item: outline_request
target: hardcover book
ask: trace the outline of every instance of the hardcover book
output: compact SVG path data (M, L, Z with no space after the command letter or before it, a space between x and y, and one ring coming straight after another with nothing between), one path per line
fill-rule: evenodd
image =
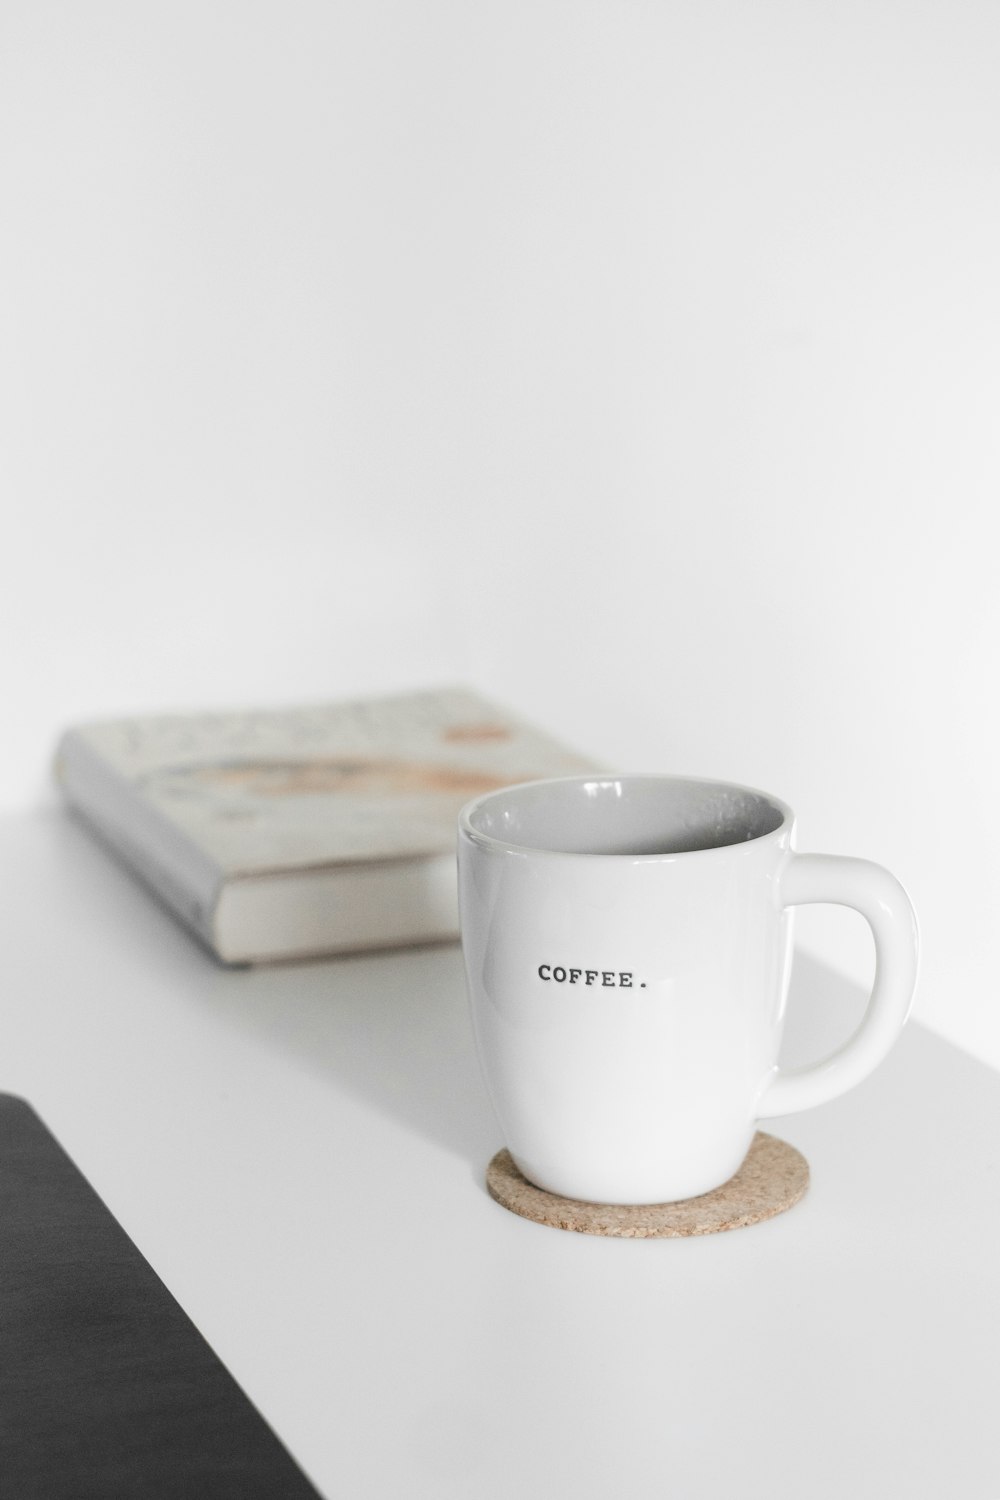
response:
M470 690L454 688L303 708L129 718L78 725L65 732L57 751L56 774L67 802L224 963L255 963L451 939L458 933L454 825L465 801L506 784L595 770L599 767Z

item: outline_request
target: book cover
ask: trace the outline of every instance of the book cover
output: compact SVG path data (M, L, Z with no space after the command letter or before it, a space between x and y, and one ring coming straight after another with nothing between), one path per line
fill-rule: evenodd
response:
M253 962L447 938L457 934L454 855L456 813L472 797L507 784L598 768L471 689L450 688L308 707L139 717L78 725L65 732L57 751L56 772L67 800L220 958L230 962Z

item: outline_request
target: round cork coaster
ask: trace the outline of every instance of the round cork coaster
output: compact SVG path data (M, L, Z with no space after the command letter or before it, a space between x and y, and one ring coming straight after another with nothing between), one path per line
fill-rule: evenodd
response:
M741 1168L727 1183L705 1195L677 1202L631 1206L595 1204L561 1197L536 1187L521 1175L507 1150L499 1151L487 1167L486 1182L489 1193L500 1205L527 1219L569 1231L622 1238L670 1238L703 1235L744 1227L769 1219L792 1208L805 1193L809 1179L808 1162L794 1147L764 1132L757 1132Z

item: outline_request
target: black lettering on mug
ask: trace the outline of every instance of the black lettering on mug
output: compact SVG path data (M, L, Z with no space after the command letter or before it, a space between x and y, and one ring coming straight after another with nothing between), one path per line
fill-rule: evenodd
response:
M585 986L590 987L600 980L600 987L634 988L634 971L601 971L543 964L536 970L540 978L547 982L552 981L574 985L582 978ZM640 987L645 988L645 982L640 982Z

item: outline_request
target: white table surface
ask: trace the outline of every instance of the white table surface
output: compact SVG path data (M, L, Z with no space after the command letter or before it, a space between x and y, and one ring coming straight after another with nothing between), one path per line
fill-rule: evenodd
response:
M714 1500L998 1499L1000 1470L996 1425L1000 1375L1000 1076L912 1023L883 1069L842 1101L768 1125L807 1154L814 1178L805 1200L787 1215L750 1229L688 1241L617 1241L564 1233L519 1220L490 1201L483 1169L501 1142L476 1073L457 946L241 972L220 969L72 820L55 811L8 818L1 825L4 956L0 1088L30 1100L325 1496L485 1500L648 1494ZM859 996L814 963L796 962L789 1046L796 1058L823 1051L850 1028Z

